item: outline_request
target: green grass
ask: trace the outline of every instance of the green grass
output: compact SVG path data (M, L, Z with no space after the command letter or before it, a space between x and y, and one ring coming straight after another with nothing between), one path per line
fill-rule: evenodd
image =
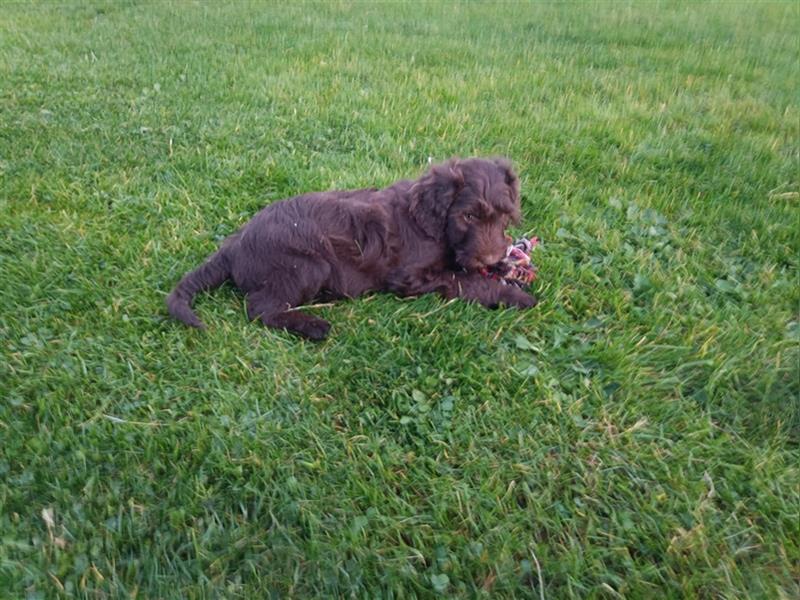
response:
M343 597L651 597L788 598L800 595L800 180L798 176L800 9L791 3L410 4L309 4L65 2L38 5L4 3L0 16L0 573L0 597L172 598ZM317 345L246 322L242 297L228 287L197 299L197 311L210 330L197 332L167 320L162 300L174 284L262 205L305 191L377 185L420 174L430 158L502 154L514 160L522 177L524 222L518 231L541 236L539 306L530 312L492 311L428 296L408 301L380 295L313 309L334 323L330 340Z

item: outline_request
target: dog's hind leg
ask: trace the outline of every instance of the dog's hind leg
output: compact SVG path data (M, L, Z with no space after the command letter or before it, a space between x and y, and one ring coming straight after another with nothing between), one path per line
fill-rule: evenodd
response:
M265 326L287 330L311 340L318 341L325 339L330 328L330 322L308 314L296 308L314 299L322 288L330 271L330 265L303 260L301 264L293 265L291 269L279 269L274 271L266 281L264 286L247 294L247 312L251 320L260 319Z

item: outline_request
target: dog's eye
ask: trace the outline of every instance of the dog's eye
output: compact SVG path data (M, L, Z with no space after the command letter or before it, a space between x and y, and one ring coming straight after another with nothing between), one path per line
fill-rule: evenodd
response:
M464 216L464 220L468 222L472 222L475 218L475 216L471 213L466 213Z

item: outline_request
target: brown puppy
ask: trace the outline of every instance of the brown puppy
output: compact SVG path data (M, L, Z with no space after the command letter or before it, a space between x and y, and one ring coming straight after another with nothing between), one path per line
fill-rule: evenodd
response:
M505 227L520 218L518 179L507 160L465 159L437 165L416 181L400 181L387 188L305 194L266 206L218 249L201 267L185 276L166 300L170 315L192 326L204 327L189 305L197 292L217 287L230 278L246 295L249 318L258 318L269 327L282 328L316 341L326 337L331 324L294 308L316 299L352 298L369 291L388 291L404 297L436 292L448 298L459 297L493 308L502 305L526 308L534 306L537 300L517 287L483 277L478 271L503 259L506 250Z

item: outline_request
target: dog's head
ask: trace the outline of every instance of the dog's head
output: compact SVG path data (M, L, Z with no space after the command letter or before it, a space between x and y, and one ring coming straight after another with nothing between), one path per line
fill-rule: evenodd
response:
M458 266L470 271L477 270L496 263L505 256L507 245L505 229L512 222L517 223L520 217L519 181L509 162L503 159L469 159L450 161L444 164L435 166L415 184L412 190L410 209L412 217L427 235L435 239L440 239L448 246Z

